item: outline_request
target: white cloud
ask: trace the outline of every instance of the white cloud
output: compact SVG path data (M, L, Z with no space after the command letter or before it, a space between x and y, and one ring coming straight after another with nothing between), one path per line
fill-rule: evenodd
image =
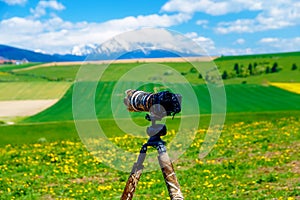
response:
M263 38L258 42L263 43L272 43L280 41L279 40L279 38Z
M262 38L259 42L263 49L271 49L274 51L272 52L281 51L288 52L295 51L299 51L300 41L300 37L290 38L275 38L269 37L271 38Z
M46 9L50 9L58 11L63 10L65 9L64 5L60 3L55 0L46 1L44 0L40 0L38 4L35 9L30 9L30 11L33 15L33 16L37 18L42 16L46 14Z
M256 46L249 48L237 48L219 47L217 48L218 52L218 55L237 55L258 54L265 53L284 52L288 52L299 51L300 41L300 37L290 38L265 37L267 38L263 38L258 41Z
M50 53L70 53L73 47L77 45L93 43L101 43L120 33L145 27L162 27L166 28L178 24L180 24L190 19L190 15L182 14L166 15L168 14L160 15L155 14L151 15L132 17L128 17L120 19L111 20L103 23L94 23L82 22L74 23L62 20L61 18L55 16L49 19L43 20L29 17L27 18L14 17L0 21L0 31L1 35L0 39L0 43L31 49L38 49Z
M237 20L234 22L222 22L217 25L219 26L215 28L215 29L217 33L226 34L231 32L235 32L239 33L244 32L254 32L255 30L253 29L254 25L254 21L253 20L249 20L245 19L246 20Z
M246 42L245 39L241 38L237 39L234 43L235 44L241 45L245 43Z
M219 54L217 55L248 55L257 53L261 53L256 49L248 48L243 49L229 48L219 48L218 51Z
M238 33L242 33L246 32L250 33L268 30L280 29L291 26L295 26L300 24L300 2L289 0L284 1L276 0L271 2L273 3L264 2L262 11L253 19L239 19L235 21L225 22L218 23L218 27L214 30L219 33L224 34L236 32Z
M214 41L210 38L205 37L201 36L200 37L197 33L193 32L188 32L190 33L186 33L185 36L191 39L195 42L205 51L209 54L214 54L216 53L216 49Z
M163 15L159 15L155 14L151 15L145 15L147 16L142 15L135 17L132 16L121 19L113 20L103 23L104 26L115 27L121 27L124 29L128 29L132 30L132 28L145 27L169 27L175 25L180 24L189 20L191 16L187 14L178 13L180 14L170 15L165 14Z
M201 27L206 28L209 26L206 26L210 23L209 22L208 20L197 20L196 23L196 25L203 26Z
M0 1L4 2L9 5L23 5L28 1L26 0L0 0Z
M220 22L215 29L216 32L221 34L236 33L251 33L255 32L268 30L279 29L290 26L295 26L300 24L300 2L297 0L272 0L272 2L269 1L253 0L183 0L170 0L162 7L162 11L167 12L174 12L194 14L194 13L199 12L205 13L214 16L226 15L232 13L238 13L242 11L253 11L258 12L254 18L249 18L239 19L232 21L227 21L225 20Z
M196 23L198 25L205 25L209 23L208 20L197 20Z
M222 15L230 13L237 13L243 10L260 10L262 6L261 7L261 2L258 0L250 0L246 1L242 0L171 0L165 4L162 8L162 11L169 12L175 12L190 13L201 12L212 15Z

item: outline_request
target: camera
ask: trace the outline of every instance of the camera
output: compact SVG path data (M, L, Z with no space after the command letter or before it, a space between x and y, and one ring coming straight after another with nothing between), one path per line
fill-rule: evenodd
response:
M130 89L125 91L126 96L124 99L124 103L127 107L128 111L135 112L150 112L151 116L156 118L157 120L161 120L163 117L168 116L174 116L181 111L181 106L182 96L179 94L175 94L168 91L164 91L156 93L150 93L142 91Z

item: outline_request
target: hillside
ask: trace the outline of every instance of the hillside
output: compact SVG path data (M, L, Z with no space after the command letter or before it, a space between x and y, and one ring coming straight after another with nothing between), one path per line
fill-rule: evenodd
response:
M38 67L27 70L17 71L9 70L10 66L5 68L0 67L0 71L4 71L0 75L0 81L8 82L9 81L55 81L74 81L78 71L81 66L78 64L73 64L66 66L61 66L59 64L47 67ZM254 84L266 84L269 82L300 82L300 62L299 57L292 58L290 57L286 57L280 58L275 61L278 63L280 70L274 73L267 73L263 72L259 74L248 75L244 76L234 76L224 79L224 84L239 84L243 83ZM192 84L201 84L205 83L203 76L200 76L198 71L189 63L184 62L172 63L165 62L163 63L156 63L163 65L168 66L181 73L183 77ZM118 63L110 64L101 79L101 81L116 81L124 74L136 67L145 63L134 62L136 63ZM249 58L250 59L242 60L216 61L215 62L219 69L220 75L226 70L228 74L235 73L233 69L236 62L241 66L247 66L251 63L255 63L266 62L274 64L274 60L270 59L263 61L261 61ZM178 78L166 70L164 71L160 70L154 78L173 80L171 82L178 82ZM294 62L299 66L296 70L292 70L292 66ZM201 67L203 63L201 62L195 62L196 67ZM101 68L101 65L95 65L95 67Z
M300 52L290 52L288 53L260 54L258 55L231 56L223 56L218 58L214 60L219 69L220 72L225 80L226 83L231 83L235 84L240 83L264 83L269 81L274 82L300 82Z
M300 95L293 93L271 86L267 87L258 85L229 85L225 86L227 102L227 113L264 112L296 110L300 110ZM112 110L114 110L115 117L122 118L126 118L127 111L123 103L124 94L118 94L113 100L116 104L114 108L111 107L112 102L112 92L115 86L116 82L99 82L95 96L95 106L97 117L103 119L109 119L113 117ZM25 122L57 121L72 120L73 118L72 110L73 92L73 87L71 87L60 101L50 108L36 115L25 120ZM204 85L195 85L193 88L197 96L201 114L211 114L211 106L212 102L208 88ZM188 96L183 96L183 105L184 113L191 115L199 114L195 108L196 105L192 104ZM81 91L82 98L77 101L81 103L79 107L84 108L88 105L84 105L93 97L93 91ZM124 91L129 88L133 88L134 82L125 82L121 84ZM141 90L149 91L153 90L154 84L146 84ZM177 83L173 84L172 88L182 88L187 87L181 83ZM136 114L135 112L134 117L144 117L145 113ZM90 84L88 83L79 83L82 84ZM90 116L87 114L86 119Z

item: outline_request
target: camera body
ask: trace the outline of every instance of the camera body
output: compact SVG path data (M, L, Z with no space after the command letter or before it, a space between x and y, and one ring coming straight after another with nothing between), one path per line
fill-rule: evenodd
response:
M182 96L179 94L175 94L168 91L164 91L156 93L149 93L142 91L134 90L130 89L125 92L126 93L126 97L124 99L124 103L127 107L128 110L134 112L150 112L151 116L152 116L159 120L166 116L173 116L181 111L181 106Z

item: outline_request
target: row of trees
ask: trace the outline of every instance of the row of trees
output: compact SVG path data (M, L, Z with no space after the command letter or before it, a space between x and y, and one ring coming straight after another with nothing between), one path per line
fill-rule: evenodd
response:
M263 74L275 73L280 71L281 69L276 61L271 66L269 62L265 62L257 64L255 61L253 64L249 62L249 65L245 67L243 64L239 65L238 63L234 63L233 70L228 72L227 70L224 70L222 74L222 79L228 79L238 77L245 77L258 75ZM197 74L198 72L198 78L200 79L204 78L206 81L210 82L214 82L219 81L220 77L212 74L208 72L203 77L193 66L189 71L185 72L181 72L181 75L185 76L189 74ZM297 70L298 66L294 63L295 64L292 64L291 70ZM167 71L164 75L169 75Z
M222 76L223 79L226 79L238 77L245 77L263 74L264 73L266 74L279 72L281 69L278 64L277 62L274 62L272 66L270 68L270 63L266 62L259 65L256 63L252 64L251 62L246 68L244 65L240 65L237 63L234 64L233 71L227 72L227 70L224 70ZM291 70L295 70L298 68L296 64L294 63L292 66Z

